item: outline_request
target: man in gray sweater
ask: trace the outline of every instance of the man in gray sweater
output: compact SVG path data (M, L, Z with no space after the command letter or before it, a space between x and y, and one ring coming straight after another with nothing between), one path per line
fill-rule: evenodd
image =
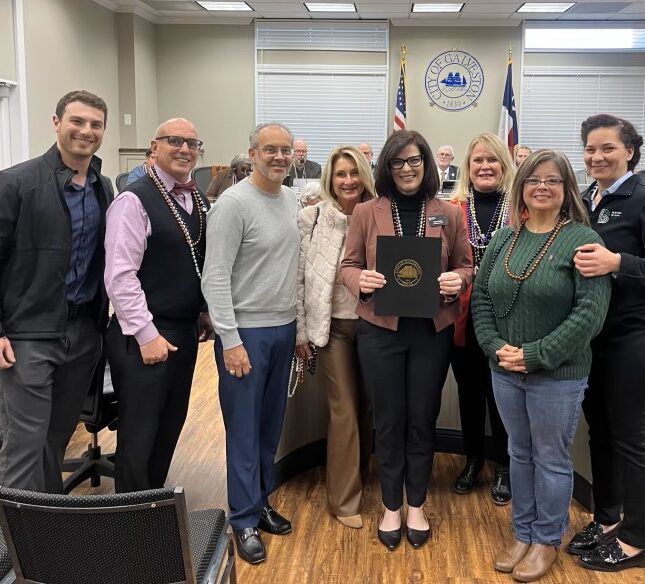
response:
M293 137L288 128L278 123L259 124L251 133L249 155L253 164L252 175L223 192L208 214L206 256L203 270L202 287L216 334L215 356L219 374L219 397L226 429L227 483L230 519L240 557L251 564L263 561L267 555L257 528L280 536L291 531L291 523L270 507L267 498L273 487L273 464L283 424L290 364L294 352L296 288L299 236L297 225L297 202L294 192L282 184L293 158Z

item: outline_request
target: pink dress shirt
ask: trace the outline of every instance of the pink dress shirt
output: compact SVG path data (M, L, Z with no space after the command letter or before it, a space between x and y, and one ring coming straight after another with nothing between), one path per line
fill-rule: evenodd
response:
M160 335L153 322L153 315L149 312L145 295L137 276L147 245L147 239L151 234L151 227L149 219L139 198L130 191L125 191L117 196L107 211L105 240L106 264L104 278L106 289L124 335L133 335L140 346L147 343ZM194 207L190 189L184 189L179 193L171 191L177 181L155 164L156 173L170 194L189 215Z

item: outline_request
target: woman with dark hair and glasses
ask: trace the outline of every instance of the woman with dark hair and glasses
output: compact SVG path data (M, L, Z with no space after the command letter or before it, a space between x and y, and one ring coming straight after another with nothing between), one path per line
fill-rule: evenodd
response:
M346 286L360 300L356 312L360 318L357 331L358 354L364 379L372 394L376 435L375 445L384 510L378 529L379 540L390 550L395 549L401 538L403 494L404 488L408 502L406 536L413 547L420 547L429 539L430 527L423 508L429 484L434 452L435 427L441 401L441 393L449 365L453 323L459 313L459 303L455 301L472 280L472 258L464 224L458 207L436 198L439 182L434 158L426 140L416 131L396 131L388 138L379 157L375 175L378 198L355 206L347 236L345 256L341 265L341 276ZM383 275L375 271L377 235L441 238L440 310L433 319L374 315L373 291L387 285Z
M494 395L500 415L508 433L511 481L513 486L512 514L514 541L497 554L493 564L498 571L512 573L513 578L522 582L534 581L545 575L557 557L557 549L566 530L573 483L573 469L570 452L591 365L590 341L601 329L609 303L610 277L585 278L574 267L574 256L587 244L602 246L601 238L589 228L587 215L579 195L574 173L566 157L551 150L538 150L527 158L518 169L511 191L510 210L513 226L499 229L487 246L474 286L472 302L473 321L478 341L489 358Z
M613 287L609 311L602 331L592 344L593 362L583 409L589 426L589 441L593 482L594 510L593 521L573 537L566 551L581 556L580 563L587 568L604 571L617 571L635 566L645 567L645 391L643 385L645 377L645 199L645 178L632 172L639 162L643 138L629 121L606 114L591 116L583 122L581 134L587 171L595 180L582 197L590 213L591 226L603 239L607 247L590 244L581 248L575 259L577 269L585 278L611 274Z

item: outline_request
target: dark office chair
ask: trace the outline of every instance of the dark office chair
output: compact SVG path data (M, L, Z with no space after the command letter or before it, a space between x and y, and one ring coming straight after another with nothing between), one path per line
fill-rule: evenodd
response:
M1 531L0 534L0 584L9 584L15 582L15 575L12 570L11 562L5 541Z
M153 490L111 495L81 496L56 495L0 488L0 523L18 584L166 584L175 583L196 584L236 582L233 545L224 510L210 509L187 513L183 488Z
M125 173L121 173L116 177L115 181L117 189L117 192L120 193L124 190L127 185L127 180L129 173L127 172L123 172Z
M211 166L196 167L192 172L192 178L197 184L198 189L200 193L205 194L213 176Z
M92 488L99 486L102 476L114 478L114 453L102 454L98 439L98 433L107 426L112 430L116 430L118 411L118 401L111 382L109 367L106 363L106 355L104 352L100 358L79 420L84 422L87 430L91 435L91 442L86 450L80 458L66 459L63 463L63 471L73 473L64 480L64 492L68 493L84 481L90 479Z

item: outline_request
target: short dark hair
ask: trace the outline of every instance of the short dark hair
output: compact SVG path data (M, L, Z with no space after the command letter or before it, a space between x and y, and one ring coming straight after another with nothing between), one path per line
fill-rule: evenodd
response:
M588 118L582 122L581 129L581 138L584 146L586 146L588 135L591 131L600 128L618 128L619 132L619 137L625 148L633 148L633 155L627 166L629 171L633 171L639 162L641 157L640 148L643 144L643 138L629 121L610 114L597 114Z
M435 196L439 189L439 176L431 149L425 138L415 130L400 130L392 133L385 143L377 161L375 172L375 180L377 195L391 198L396 189L389 162L394 158L407 146L413 144L417 146L424 159L424 173L420 189L430 198Z
M102 98L85 90L74 90L61 97L56 106L55 113L56 117L62 120L67 104L78 101L103 112L104 116L104 125L107 125L107 114L108 112L106 103Z

